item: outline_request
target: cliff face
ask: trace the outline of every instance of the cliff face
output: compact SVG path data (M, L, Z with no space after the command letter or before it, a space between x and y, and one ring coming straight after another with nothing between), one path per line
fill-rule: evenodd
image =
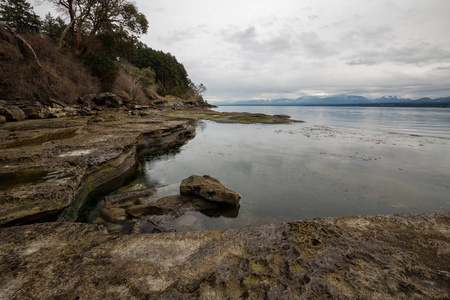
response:
M73 223L37 224L0 230L0 299L44 298L115 299L236 299L240 298L261 299L448 299L450 295L450 218L448 214L406 215L363 217L324 218L235 230L200 232L149 234L135 234L123 236L108 235L103 227L89 224Z

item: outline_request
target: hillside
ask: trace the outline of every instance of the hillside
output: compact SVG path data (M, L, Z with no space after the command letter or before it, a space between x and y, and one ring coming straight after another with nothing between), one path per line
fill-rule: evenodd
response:
M57 11L70 17L66 20L47 14L44 20L34 13L31 5L26 0L2 2L0 6L0 107L3 111L6 105L21 110L24 102L32 105L54 108L56 102L61 107L68 105L76 109L92 108L83 99L94 99L93 95L104 93L113 93L120 106L142 105L151 107L166 106L209 106L203 99L202 94L206 89L202 84L196 85L190 80L184 66L171 54L155 50L140 42L138 38L147 31L148 23L144 15L140 13L132 2L127 1L111 2L80 3L76 9L73 2L54 2ZM99 24L95 23L99 18L103 19ZM2 113L7 119L9 115ZM101 8L103 13L95 7Z

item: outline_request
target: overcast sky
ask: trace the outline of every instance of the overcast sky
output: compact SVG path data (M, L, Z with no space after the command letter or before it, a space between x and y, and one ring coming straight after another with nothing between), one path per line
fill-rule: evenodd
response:
M202 83L208 88L205 97L208 101L279 98L283 97L294 98L307 95L323 95L350 94L371 97L394 95L413 98L450 96L450 0L347 0L343 1L329 0L157 0L136 0L139 11L145 14L149 22L148 34L142 37L142 41L152 48L173 54L185 66L190 77L196 83ZM42 15L45 8L36 6L35 11Z

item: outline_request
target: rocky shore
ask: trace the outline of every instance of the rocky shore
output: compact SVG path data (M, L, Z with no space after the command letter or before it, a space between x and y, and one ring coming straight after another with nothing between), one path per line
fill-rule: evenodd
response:
M0 299L7 299L242 299L448 299L450 294L450 219L448 214L429 215L400 215L396 216L325 218L233 230L177 233L109 235L104 227L91 224L60 222L18 226L0 230Z
M107 189L109 185L119 183L139 168L139 152L161 149L194 136L193 120L206 119L221 122L260 123L292 123L288 116L268 116L260 114L220 113L209 110L174 107L158 110L145 107L107 109L70 113L71 108L59 108L52 118L24 119L17 105L13 112L20 115L20 120L4 119L0 131L0 299L53 298L162 299L234 299L239 298L264 299L449 299L450 292L450 218L448 214L329 218L225 231L116 235L108 234L104 226L73 222L89 193L99 188Z

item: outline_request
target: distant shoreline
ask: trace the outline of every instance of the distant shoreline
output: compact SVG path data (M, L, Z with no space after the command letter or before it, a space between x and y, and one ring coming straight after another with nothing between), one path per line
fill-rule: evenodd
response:
M426 108L450 108L450 103L372 103L350 104L236 104L231 103L227 104L214 104L220 106L293 106L316 107L322 107L326 106L331 107L403 107Z

